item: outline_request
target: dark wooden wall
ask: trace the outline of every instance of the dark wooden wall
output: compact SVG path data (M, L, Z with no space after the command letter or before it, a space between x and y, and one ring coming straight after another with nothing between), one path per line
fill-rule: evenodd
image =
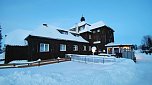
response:
M8 45L7 44L6 49L5 53L6 51L5 56L5 63L8 63L13 60L28 60L28 46L12 46Z
M47 38L41 37L31 36L30 35L27 39L29 47L28 48L29 60L36 60L40 58L41 59L51 59L59 57L65 57L65 54L91 54L91 51L89 51L89 46L91 46L91 44L82 42L71 41L65 40L59 40ZM49 52L40 52L40 43L44 43L49 44ZM65 44L66 46L66 51L60 51L60 44ZM78 45L78 51L73 51L73 45ZM83 46L84 44L87 48L87 51L83 51Z
M91 32L85 32L80 34L85 40L90 41L88 42L93 44L93 42L97 41L101 41L100 42L99 44L94 44L94 46L96 46L98 51L105 50L106 52L106 48L105 45L109 43L114 42L114 29L113 31L110 27L106 26L102 26L104 27L95 28L97 29L92 29ZM89 39L89 35L91 35L91 39ZM96 31L99 30L100 30L100 32Z

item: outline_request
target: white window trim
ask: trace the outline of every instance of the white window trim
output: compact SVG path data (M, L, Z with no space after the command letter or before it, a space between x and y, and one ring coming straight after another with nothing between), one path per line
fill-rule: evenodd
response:
M78 45L73 45L73 51L78 51Z
M87 46L83 45L83 51L87 51Z
M60 52L61 51L66 51L66 45L64 44L60 44ZM62 47L61 46L65 46L63 48L65 49L61 49Z
M40 48L40 52L49 52L49 44L44 43L40 43ZM44 47L41 48L42 45ZM47 50L46 47L45 46L47 46Z

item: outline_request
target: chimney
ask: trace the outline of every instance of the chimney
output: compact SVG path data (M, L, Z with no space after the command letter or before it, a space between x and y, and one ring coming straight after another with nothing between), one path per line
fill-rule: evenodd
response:
M47 24L43 24L44 27L48 27L48 25Z

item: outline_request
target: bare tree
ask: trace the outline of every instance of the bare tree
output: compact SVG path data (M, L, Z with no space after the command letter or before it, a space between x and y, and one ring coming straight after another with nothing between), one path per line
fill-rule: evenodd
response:
M143 38L141 42L141 48L143 51L147 50L150 54L152 51L152 36L150 35L145 35L147 36L143 36Z

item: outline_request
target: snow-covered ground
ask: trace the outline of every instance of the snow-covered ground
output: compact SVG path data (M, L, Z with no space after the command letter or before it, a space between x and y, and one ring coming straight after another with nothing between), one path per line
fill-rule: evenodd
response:
M0 59L4 59L5 57L5 53L1 53L3 54L0 54ZM4 64L4 61L0 61L0 64Z
M46 65L38 67L22 68L2 69L0 69L0 85L151 85L152 83L151 79L152 73L152 56L148 56L143 54L138 53L136 56L137 56L137 64L135 64L132 60L128 59L116 59L116 62L113 64L98 64L88 63L88 64L80 62L75 62L71 61L58 63L54 64Z
M0 54L0 59L4 59L5 57L5 53L1 53L3 54Z
M135 66L136 66L136 71L137 69L136 74L137 74L135 80L134 81L134 85L136 84L141 85L152 85L152 55L148 55L141 53L137 52L135 56L137 57L137 62Z

